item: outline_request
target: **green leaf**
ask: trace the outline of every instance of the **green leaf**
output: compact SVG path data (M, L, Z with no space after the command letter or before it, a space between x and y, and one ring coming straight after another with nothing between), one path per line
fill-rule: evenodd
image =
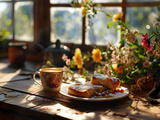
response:
M91 18L89 14L88 16L89 20Z
M122 36L125 32L123 31L121 31ZM120 30L121 30L121 29L120 28Z
M107 28L109 28L116 22L112 21L108 23Z
M82 76L86 76L87 75L87 71L83 71Z
M138 54L139 59L140 58L144 58L144 56L140 54Z
M125 40L123 37L122 37L119 43L120 43L120 46L124 44Z

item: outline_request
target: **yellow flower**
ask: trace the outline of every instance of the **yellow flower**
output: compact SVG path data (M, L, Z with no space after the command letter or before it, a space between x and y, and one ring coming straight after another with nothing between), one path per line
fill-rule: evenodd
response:
M83 2L88 2L88 0L83 0Z
M73 59L79 69L82 68L83 64L81 52L82 51L78 48L76 48L75 52L75 56L74 54Z
M118 66L117 68L118 65L116 64L112 64L112 68L116 71L118 70Z
M123 15L123 14L124 13L120 12L118 13L114 15L113 14L112 20L115 21L119 20Z
M86 14L87 9L86 8L82 6L81 8L82 12L82 16L85 16Z
M98 49L93 49L92 54L92 59L96 62L100 62L101 58L102 60L101 54L99 49L97 48Z

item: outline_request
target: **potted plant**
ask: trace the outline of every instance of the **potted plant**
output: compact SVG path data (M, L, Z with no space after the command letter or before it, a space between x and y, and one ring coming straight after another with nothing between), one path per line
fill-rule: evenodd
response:
M0 50L2 50L7 51L8 49L8 45L9 41L4 39L4 36L9 35L9 34L10 33L5 30L1 30L0 33Z

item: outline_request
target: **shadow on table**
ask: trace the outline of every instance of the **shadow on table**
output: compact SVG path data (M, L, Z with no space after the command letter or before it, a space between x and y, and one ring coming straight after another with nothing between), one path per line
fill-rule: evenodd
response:
M125 108L131 105L133 103L131 102L129 97L127 97L122 99L110 101L95 101L97 102L91 101L84 101L74 100L70 100L72 101L71 104L68 104L60 103L68 107L76 109L80 111L91 112L96 110L101 111L112 109L118 109L123 107L124 108Z
M27 60L24 66L19 66L19 67L11 65L10 65L8 60L6 59L4 60L0 60L0 82L14 82L24 80L28 80L32 79L32 77L34 73L34 72L38 71L39 67L39 63L29 62Z
M96 119L96 120L100 120L102 118L99 116L106 116L111 118L112 119L118 119L122 118L122 119L126 117L131 119L138 120L142 119L149 120L158 120L160 119L155 117L157 116L152 115L151 116L149 111L144 111L141 109L139 109L135 106L131 104L133 104L133 100L128 97L127 97L117 100L110 101L96 102L87 101L71 100L72 101L71 104L60 103L63 105L72 109L78 110L79 111L83 113L90 113L94 112L95 113L94 116ZM141 102L145 102L146 106L144 104L143 108L144 107L147 109L149 109L149 107L154 107L146 102L148 101L143 101ZM88 117L86 120L92 119ZM111 112L112 114L112 115L110 114Z

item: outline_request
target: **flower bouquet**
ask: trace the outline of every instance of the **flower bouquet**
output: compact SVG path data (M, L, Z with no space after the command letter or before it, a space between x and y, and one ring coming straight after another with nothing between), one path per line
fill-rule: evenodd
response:
M112 74L117 77L120 78L122 83L128 83L132 85L131 87L133 91L138 90L145 89L149 89L153 88L153 86L154 82L160 80L160 47L160 23L158 22L153 26L155 31L151 31L149 34L149 38L147 33L144 35L135 30L129 30L124 24L120 24L123 32L124 32L122 40L123 42L126 41L127 47L113 48L112 47L113 50L111 56L111 61L110 70L112 70ZM137 35L141 35L142 40L139 44L139 42L136 38Z

